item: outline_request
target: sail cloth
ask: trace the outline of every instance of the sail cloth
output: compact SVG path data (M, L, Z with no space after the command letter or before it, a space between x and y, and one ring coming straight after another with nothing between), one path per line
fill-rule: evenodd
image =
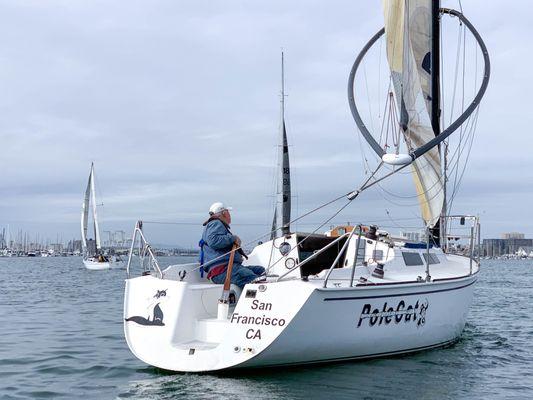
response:
M88 223L89 207L90 195L92 175L92 166L91 171L89 177L85 193L84 201L82 205L81 224L81 232L82 244L83 252L86 253L87 249L87 239Z
M92 202L93 222L94 233L97 253L101 249L101 245L97 213L97 209L95 187L94 164L91 164L91 169L82 206L81 221L81 226L82 248L85 255L92 249L88 249L88 242L87 238L89 213L90 202Z
M385 20L386 50L400 118L400 123L407 146L411 150L418 148L428 142L435 137L430 119L431 100L431 0L382 0ZM441 162L439 150L435 147L417 159L412 165L412 171L423 218L428 226L433 226L437 224L443 207L444 199L444 186L441 169Z

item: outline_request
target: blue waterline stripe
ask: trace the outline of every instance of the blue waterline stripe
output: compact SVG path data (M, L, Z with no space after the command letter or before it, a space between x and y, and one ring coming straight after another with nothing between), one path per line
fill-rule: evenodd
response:
M450 291L457 290L470 286L476 283L477 279L470 283L462 286L451 288L437 290L429 291L425 291L413 293L409 293L391 294L387 295L367 296L344 297L330 298L325 298L324 301L338 301L351 300L368 299L381 298L390 297L409 296L413 296L417 295L434 293Z

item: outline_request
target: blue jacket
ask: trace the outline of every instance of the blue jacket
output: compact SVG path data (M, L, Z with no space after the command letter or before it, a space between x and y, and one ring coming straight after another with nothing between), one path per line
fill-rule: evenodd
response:
M216 218L211 218L203 224L205 227L202 235L202 239L204 243L203 247L204 257L204 270L208 272L210 267L223 264L227 264L229 262L230 254L229 254L235 241L236 236L231 233L229 226L222 221ZM242 255L236 252L234 258L234 264L242 264ZM225 256L220 257L225 254Z

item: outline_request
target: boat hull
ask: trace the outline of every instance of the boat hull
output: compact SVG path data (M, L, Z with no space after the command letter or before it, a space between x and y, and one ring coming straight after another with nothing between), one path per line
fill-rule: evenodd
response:
M83 260L84 266L89 270L102 270L109 269L112 267L111 266L110 262L102 262L87 260Z
M330 362L364 358L373 358L419 351L450 344L459 338L464 327L473 295L475 276L465 280L438 284L380 288L376 287L366 291L346 291L316 290L280 336L260 354L245 365L252 367Z
M251 284L246 286L229 321L218 321L211 315L194 316L194 309L208 309L206 293L195 295L191 285L184 282L167 281L149 276L126 280L124 322L125 336L131 350L140 359L150 365L173 371L211 371L235 368L251 368L331 362L362 358L368 358L413 352L449 344L458 339L465 324L476 280L476 274L468 277L440 281L347 288L323 288L310 282L294 281L270 283L265 285ZM216 300L218 289L208 301ZM156 305L159 313L156 318Z

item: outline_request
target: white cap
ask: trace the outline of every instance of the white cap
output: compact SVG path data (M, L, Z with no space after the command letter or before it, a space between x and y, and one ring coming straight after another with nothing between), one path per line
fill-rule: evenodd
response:
M231 207L227 207L221 202L216 202L212 204L209 209L209 214L212 215L220 213L224 211L225 210L231 211L232 209Z

